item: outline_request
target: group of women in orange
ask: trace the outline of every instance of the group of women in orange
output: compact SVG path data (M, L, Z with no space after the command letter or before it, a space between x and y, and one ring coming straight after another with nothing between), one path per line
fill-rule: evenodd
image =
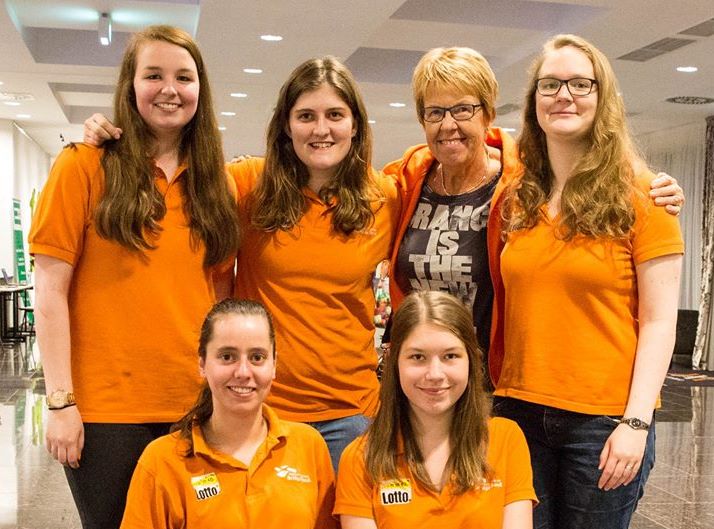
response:
M631 145L614 74L599 50L576 36L560 36L547 43L531 72L520 145L493 124L498 84L483 56L465 47L428 51L415 70L413 85L417 114L427 140L378 172L371 167L372 139L364 104L351 73L334 57L309 60L295 69L281 89L267 133L266 156L224 165L205 66L193 38L174 28L156 25L134 35L125 54L116 91L114 126L98 115L87 121L86 141L104 146L72 145L59 155L40 199L30 235L31 251L36 257L37 325L49 401L48 450L64 467L84 527L189 527L210 524L255 527L333 527L339 519L345 529L401 526L410 521L421 527L463 526L513 529L535 527L627 527L653 462L653 412L671 348L682 247L677 221L651 199L677 213L682 192L670 178L654 179ZM372 271L383 259L391 259L394 313L382 384L374 374ZM483 365L485 350L496 398L492 414ZM553 420L559 435L538 431L537 425Z

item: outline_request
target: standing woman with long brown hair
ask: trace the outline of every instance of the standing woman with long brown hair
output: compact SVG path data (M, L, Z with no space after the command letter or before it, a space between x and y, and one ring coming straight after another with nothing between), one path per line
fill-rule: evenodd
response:
M186 32L169 26L152 26L133 36L124 54L115 95L115 119L125 132L122 139L99 149L83 145L69 145L58 157L39 200L30 235L30 252L36 256L37 329L50 411L46 436L48 450L64 467L84 528L109 529L120 525L128 485L137 459L148 442L162 434L189 408L200 384L193 353L203 317L217 297L231 293L232 265L238 242L233 194L226 176L205 66L195 42Z
M499 262L505 294L504 327L496 327L504 335L505 357L495 392L494 412L519 423L530 446L536 492L541 503L534 511L535 528L572 529L584 528L627 529L654 461L654 412L673 349L683 242L677 219L652 204L646 195L654 176L636 154L627 127L623 101L612 69L606 57L590 43L575 35L560 35L547 42L532 68L524 110L523 130L519 142L525 175L509 191L505 218L507 240Z
M237 264L236 297L260 300L275 317L277 345L281 360L268 402L283 419L309 423L318 429L326 440L336 469L342 449L365 429L376 408L379 387L375 372L373 308L375 303L371 279L377 264L389 255L401 207L395 181L371 169L372 139L364 103L350 71L333 56L305 61L293 71L281 89L267 132L266 159L251 159L229 166L229 171L235 176L239 195L239 214L243 238Z

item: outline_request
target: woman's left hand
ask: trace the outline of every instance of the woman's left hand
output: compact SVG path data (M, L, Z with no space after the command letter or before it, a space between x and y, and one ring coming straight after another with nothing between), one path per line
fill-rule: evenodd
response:
M597 485L601 489L607 491L614 489L622 485L628 485L638 473L643 458L648 432L644 430L635 430L625 424L619 424L606 442L600 456L600 462L598 468L603 471Z

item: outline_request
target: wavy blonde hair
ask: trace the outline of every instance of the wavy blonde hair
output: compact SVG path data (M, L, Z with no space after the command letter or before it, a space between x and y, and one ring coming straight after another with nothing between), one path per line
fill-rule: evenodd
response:
M417 291L407 296L393 317L391 335L391 351L386 357L380 392L380 407L366 435L366 468L373 481L398 478L399 436L403 439L404 458L411 472L424 486L433 490L438 489L431 481L424 465L424 458L412 423L409 400L401 388L398 364L398 359L402 345L418 325L425 323L436 325L456 336L465 346L469 362L468 382L464 392L454 406L450 435L451 453L447 466L456 493L461 494L481 484L490 471L486 461L488 442L488 421L490 414L490 399L484 389L484 376L481 350L477 343L471 312L457 299L447 293L435 291Z
M629 234L635 219L632 201L635 193L633 165L643 164L634 146L627 125L624 105L613 70L607 58L592 44L575 35L558 35L547 42L532 66L525 100L522 131L518 140L521 160L526 168L520 181L515 181L507 194L504 218L507 231L531 228L537 224L541 206L547 202L552 192L553 175L549 160L545 134L538 122L536 112L536 86L542 64L549 53L568 46L584 52L592 64L597 85L598 101L592 128L587 136L588 147L562 190L560 206L561 212L559 236L568 241L576 236L623 238Z
M303 93L316 90L323 85L331 86L350 109L353 117L355 130L349 151L340 164L332 181L320 190L320 198L328 203L333 196L338 199L332 214L332 227L335 232L347 235L365 228L375 220L370 201L382 198L371 177L370 170L372 147L372 137L365 106L354 79L348 69L335 57L327 56L322 58L308 60L295 69L281 88L276 107L267 130L267 146L264 171L256 186L251 212L252 224L263 231L283 230L288 231L297 225L307 209L307 203L302 190L309 181L308 169L295 152L288 130L290 113L297 100Z

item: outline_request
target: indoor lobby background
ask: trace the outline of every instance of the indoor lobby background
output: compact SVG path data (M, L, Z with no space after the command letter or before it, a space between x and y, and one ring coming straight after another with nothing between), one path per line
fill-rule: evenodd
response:
M81 140L82 121L96 111L110 115L118 64L130 32L157 22L179 26L196 36L206 59L227 156L264 153L265 131L280 86L295 66L309 58L331 54L345 60L363 90L375 139L374 166L379 167L400 156L408 146L423 142L423 133L417 121L409 84L414 66L425 51L436 46L469 46L486 55L501 85L495 124L518 136L526 69L544 41L556 33L578 33L608 54L618 77L633 132L651 167L674 175L685 190L686 205L680 219L686 246L680 302L681 315L676 362L663 390L663 407L657 415L657 462L631 527L638 528L714 528L714 376L714 351L711 300L714 225L714 2L710 0L233 0L3 0L0 4L0 265L13 282L23 276L16 266L23 256L28 274L30 265L26 241L32 206L58 151L68 142ZM77 528L80 524L61 469L43 449L44 389L36 370L39 357L31 335L31 314L4 310L7 326L22 330L3 342L0 354L0 528ZM12 309L12 296L3 294L3 308Z

